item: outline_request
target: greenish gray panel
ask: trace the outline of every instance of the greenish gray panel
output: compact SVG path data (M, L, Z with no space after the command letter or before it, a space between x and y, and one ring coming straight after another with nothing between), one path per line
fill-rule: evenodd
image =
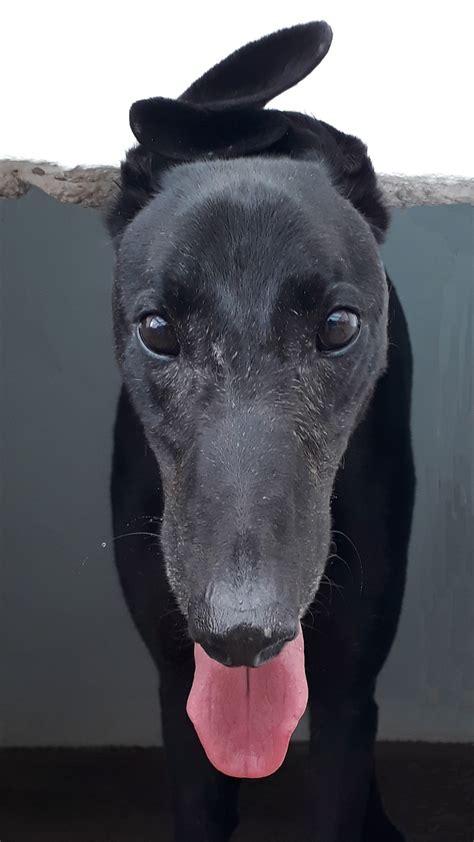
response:
M33 190L20 201L0 201L1 384L0 449L2 485L0 603L0 745L153 744L161 740L154 669L124 607L113 566L108 488L113 422L118 381L112 354L110 303L112 252L97 212L60 204ZM419 208L396 213L384 256L407 311L415 354L413 429L418 478L418 492L406 599L398 640L380 682L381 735L392 738L466 740L472 738L473 578L473 286L472 207Z
M2 285L3 291L1 335L4 354L2 372L2 466L6 490L1 519L3 535L0 628L0 737L6 745L149 743L159 739L156 679L146 652L132 626L120 594L113 565L108 489L115 401L119 383L112 352L110 301L113 253L97 212L62 205L34 190L22 200L1 202Z
M398 637L380 683L381 732L396 738L439 740L468 740L474 737L474 394L474 209L470 206L416 208L396 213L383 258L398 288L409 322L415 362L412 425L417 477L417 493L405 603Z

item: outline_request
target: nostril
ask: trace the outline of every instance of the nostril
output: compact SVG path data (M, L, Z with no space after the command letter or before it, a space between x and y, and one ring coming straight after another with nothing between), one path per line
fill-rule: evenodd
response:
M274 658L280 654L285 644L296 637L297 630L279 627L278 630L263 629L250 626L240 626L229 629L225 634L202 634L194 635L195 641L200 644L209 657L227 667L237 667L241 666L258 667Z
M275 643L263 649L255 656L253 666L258 667L280 654L284 646L286 641Z
M258 667L279 655L286 643L294 639L298 632L298 622L294 619L296 612L284 612L280 605L266 605L260 610L246 610L245 620L241 611L236 611L232 605L230 610L223 599L220 603L218 612L215 604L206 599L197 599L190 602L188 616L188 626L190 635L195 642L201 646L210 658L227 667L236 667L241 666Z
M294 640L298 632L296 627L292 629L279 630L276 634L266 634L267 640L270 639L270 642L258 652L255 659L254 666L259 666L277 656L281 653L286 643Z
M200 644L209 657L225 666L229 667L233 666L232 659L231 655L225 651L225 648L215 644L203 640Z

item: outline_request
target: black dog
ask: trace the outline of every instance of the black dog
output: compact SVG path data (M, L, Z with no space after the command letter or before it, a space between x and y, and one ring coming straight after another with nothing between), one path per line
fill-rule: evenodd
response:
M227 841L237 822L237 778L268 775L283 761L290 735L309 698L311 728L307 838L313 842L386 842L403 839L384 814L375 779L373 753L377 724L374 684L394 638L402 599L414 490L409 424L411 360L407 328L396 294L384 271L379 250L389 220L364 144L324 123L298 113L262 109L268 101L306 76L324 58L333 37L327 24L315 23L287 29L244 47L205 74L176 101L153 99L133 104L130 123L138 142L122 164L120 188L107 219L117 252L114 306L116 350L124 381L116 425L112 493L115 531L131 535L117 544L117 566L129 609L160 673L163 732L173 786L177 841L184 842Z

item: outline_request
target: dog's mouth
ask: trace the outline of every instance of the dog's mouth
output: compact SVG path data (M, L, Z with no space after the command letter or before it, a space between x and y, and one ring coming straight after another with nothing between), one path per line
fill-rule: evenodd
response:
M306 708L308 693L305 671L303 634L300 625L297 637L286 644L280 653L257 668L241 667L227 667L211 658L199 644L194 644L195 674L187 705L187 711L209 760L220 771L229 776L243 778L257 778L271 775L280 767L286 755L290 738Z

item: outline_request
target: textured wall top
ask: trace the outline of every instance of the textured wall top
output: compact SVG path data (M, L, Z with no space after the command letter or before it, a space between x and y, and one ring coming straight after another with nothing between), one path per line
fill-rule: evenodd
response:
M5 160L0 162L0 197L15 198L25 194L31 186L36 186L58 200L90 207L101 207L112 194L119 171L114 167L86 167L62 168L54 164L28 161ZM421 205L466 204L474 204L474 178L434 175L417 176L401 175L382 175L378 176L387 198L388 204L392 207L407 207Z

